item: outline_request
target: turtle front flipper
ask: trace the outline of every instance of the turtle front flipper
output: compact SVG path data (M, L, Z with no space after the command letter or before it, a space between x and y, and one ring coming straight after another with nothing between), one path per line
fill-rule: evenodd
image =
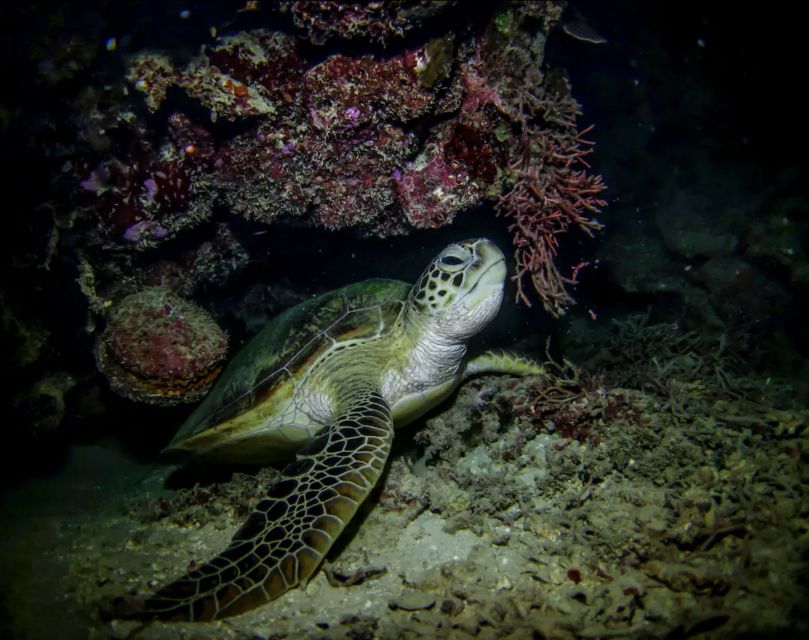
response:
M546 369L539 363L527 357L507 351L496 350L498 351L487 351L472 359L468 362L462 374L462 382L473 376L489 373L500 373L520 376L527 375L546 375Z
M297 458L283 470L283 478L271 487L268 497L260 502L223 553L204 565L161 589L146 601L138 617L177 621L206 621L224 618L242 613L277 597L297 586L306 584L332 545L379 479L389 454L393 435L393 426L388 405L376 390L353 395L350 405L308 445L298 453Z

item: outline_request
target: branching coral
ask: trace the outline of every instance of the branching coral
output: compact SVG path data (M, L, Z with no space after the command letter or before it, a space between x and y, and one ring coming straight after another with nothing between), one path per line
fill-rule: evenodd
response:
M574 225L589 235L603 227L598 221L587 217L587 213L597 213L606 203L596 196L605 188L600 177L575 168L577 164L586 164L582 157L589 153L591 143L581 138L588 130L578 133L565 135L545 130L524 139L523 145L540 147L535 151L526 151L511 167L516 179L514 186L497 200L496 210L510 219L509 230L512 234L515 247L517 298L530 307L531 303L524 287L524 280L528 279L539 296L546 310L555 316L561 315L567 305L574 302L567 287L576 283L579 270L587 264L581 261L573 267L569 276L564 276L555 262L559 244L558 237Z
M539 296L546 310L555 316L561 315L567 305L574 302L567 287L576 283L579 270L587 264L582 261L573 267L569 276L564 276L555 261L559 244L558 236L566 232L572 224L589 235L601 228L601 224L587 215L598 213L606 203L597 196L606 188L600 176L587 173L589 165L584 158L592 152L593 143L584 137L593 127L577 131L576 119L580 114L579 104L566 92L556 92L540 87L535 93L527 88L521 94L513 117L520 125L522 133L509 169L515 184L498 198L495 207L498 213L510 219L509 230L512 234L515 248L517 299L530 306L530 300L525 290L524 280L528 279Z

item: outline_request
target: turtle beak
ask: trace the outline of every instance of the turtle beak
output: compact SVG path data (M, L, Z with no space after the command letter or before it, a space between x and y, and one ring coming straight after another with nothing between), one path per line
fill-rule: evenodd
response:
M486 238L480 238L473 244L473 250L478 258L482 271L478 284L487 287L503 286L507 273L507 269L504 254L495 243Z
M469 270L474 282L470 289L463 294L458 301L466 310L473 311L484 302L484 306L491 305L498 309L502 298L504 284L507 273L504 253L490 240L485 238L468 241L467 247L473 252L474 258L470 265Z

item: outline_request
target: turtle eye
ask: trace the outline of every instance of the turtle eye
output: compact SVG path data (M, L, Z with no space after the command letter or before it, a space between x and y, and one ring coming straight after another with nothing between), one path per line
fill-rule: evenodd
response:
M469 251L461 247L455 246L449 248L438 257L438 264L446 270L453 272L466 265L469 261L471 254Z

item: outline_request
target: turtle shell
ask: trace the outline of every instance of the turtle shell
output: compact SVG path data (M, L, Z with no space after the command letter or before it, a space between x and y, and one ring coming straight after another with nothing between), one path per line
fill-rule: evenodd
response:
M207 396L178 430L167 451L186 449L182 444L190 439L220 443L228 439L228 431L220 431L219 426L254 410L261 404L264 412L275 401L284 399L294 392L294 383L323 352L343 340L375 336L391 330L411 288L409 284L397 280L375 279L353 284L321 295L290 308L273 319L233 357Z

